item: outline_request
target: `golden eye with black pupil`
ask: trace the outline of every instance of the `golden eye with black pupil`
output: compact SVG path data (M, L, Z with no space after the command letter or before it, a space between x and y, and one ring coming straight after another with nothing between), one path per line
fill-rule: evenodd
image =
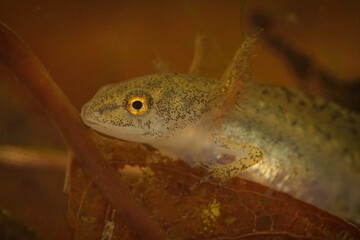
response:
M137 110L139 110L143 107L143 103L139 100L135 100L137 101L132 102L132 107Z
M131 114L136 116L140 116L145 114L148 113L152 105L152 99L149 94L143 91L139 90L138 90L128 94L125 99L125 107L127 111Z

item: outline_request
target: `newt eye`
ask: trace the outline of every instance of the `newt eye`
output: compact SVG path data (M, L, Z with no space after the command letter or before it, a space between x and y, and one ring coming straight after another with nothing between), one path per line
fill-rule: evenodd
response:
M148 113L152 105L152 100L151 96L147 93L143 91L137 90L139 91L130 92L132 93L128 94L125 100L125 107L127 111L131 114L136 116L140 116L145 114Z

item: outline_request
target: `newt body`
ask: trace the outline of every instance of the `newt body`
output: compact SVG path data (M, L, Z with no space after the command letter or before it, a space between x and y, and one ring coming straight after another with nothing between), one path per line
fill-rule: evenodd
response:
M156 74L132 79L119 83L108 85L99 90L92 100L83 107L82 117L85 124L102 133L125 140L146 143L173 157L179 157L191 163L201 163L213 171L199 183L214 177L224 181L238 174L281 191L290 193L303 200L313 203L338 215L360 222L360 152L359 148L360 136L360 116L350 112L333 103L328 103L321 99L305 95L294 90L254 84L248 81L248 49L253 39L246 41L236 54L233 61L221 79L215 79L183 74ZM233 159L230 164L218 164L219 159Z
M242 105L242 112L229 117L225 120L220 132L224 132L241 142L256 146L262 150L264 154L263 160L240 174L241 176L293 195L298 198L327 210L339 216L358 222L360 221L360 164L360 118L358 114L349 111L332 102L327 102L323 99L306 95L294 90L278 87L253 84L249 83Z

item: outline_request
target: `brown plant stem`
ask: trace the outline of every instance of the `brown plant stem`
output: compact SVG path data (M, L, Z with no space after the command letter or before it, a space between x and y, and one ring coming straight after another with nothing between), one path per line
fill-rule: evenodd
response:
M51 170L65 171L67 160L71 157L65 152L50 153L46 153L39 151L29 150L17 147L12 146L0 145L0 166L5 166L25 168L52 169Z
M40 103L55 123L70 148L71 148L84 172L90 176L115 209L121 214L128 225L141 239L165 239L165 235L158 226L151 222L148 215L140 204L139 205L119 176L117 172L113 169L103 156L98 147L91 137L88 130L83 124L79 114L59 87L55 83L39 60L22 40L10 29L0 21L0 61L13 72L24 86L26 86L33 95Z

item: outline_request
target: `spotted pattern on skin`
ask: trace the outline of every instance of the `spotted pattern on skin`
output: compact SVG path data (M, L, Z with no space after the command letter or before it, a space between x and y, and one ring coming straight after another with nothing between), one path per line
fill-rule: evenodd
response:
M113 84L111 88L101 89L99 91L90 102L83 107L82 115L85 123L90 124L96 122L98 126L112 126L113 133L116 137L121 135L121 131L131 132L131 128L136 128L135 138L140 135L147 136L157 139L164 136L171 137L179 131L202 124L205 115L210 117L211 103L212 98L209 94L214 86L216 80L181 74L156 74L148 76L132 79L118 84ZM126 101L126 97L129 92L134 92L134 90L140 90L146 92L152 96L154 103L148 114L144 116L134 116L124 111L123 106ZM193 84L196 82L203 82L203 84Z
M236 175L241 171L262 160L262 155L259 149L239 143L226 143L214 139L213 132L217 126L215 124L217 115L213 111L222 111L221 99L225 96L217 94L214 98L213 92L218 91L219 80L182 74L157 74L133 79L117 84L113 84L111 88L101 89L88 104L83 107L82 116L85 123L100 132L126 140L148 143L154 145L166 142L173 145L177 145L185 151L195 151L189 148L199 148L197 157L199 162L207 162L206 166L214 165L210 168L214 173L203 179L221 178L223 182ZM134 116L124 110L125 105L128 94L139 91L149 94L153 100L152 106L148 113L141 116ZM219 158L235 157L235 161L230 164L221 165L211 162L211 156ZM240 152L248 152L247 156L238 158ZM204 145L195 145L204 140ZM205 160L201 155L208 156ZM189 156L185 154L185 160Z
M92 100L85 105L82 110L82 117L85 124L102 133L126 140L146 143L175 152L182 158L192 158L189 162L197 161L210 163L212 157L223 158L232 157L236 160L226 165L213 164L211 170L217 172L209 176L221 177L225 180L237 174L242 170L262 160L262 154L258 154L259 149L237 142L233 144L229 142L215 140L216 136L215 132L218 128L224 117L228 112L233 110L233 105L238 102L235 98L239 98L242 91L242 81L249 76L247 69L249 65L246 61L250 58L249 51L255 39L254 37L249 37L239 49L224 75L220 80L216 79L176 73L168 74L157 74L135 78L119 83L106 86L99 90ZM125 111L129 96L137 92L152 98L149 110L145 113L140 115L131 114L131 111ZM244 151L249 153L244 157L239 157Z
M288 89L255 84L248 81L250 75L248 71L249 47L250 40L237 52L232 63L221 79L217 79L181 74L156 74L132 79L103 87L82 109L82 117L85 124L101 133L125 140L149 144L167 154L175 153L175 157L179 157L190 163L200 163L212 172L197 183L219 178L221 183L247 169L241 174L249 179L265 184L275 189L289 193L304 201L318 205L318 199L326 199L326 206L322 203L321 207L336 214L355 218L360 216L360 191L353 191L360 188L360 147L360 116L335 104ZM140 116L131 115L125 108L126 96L132 91L144 91L152 97L153 103L148 112ZM233 162L225 164L218 163L229 159ZM340 201L346 208L338 209Z

